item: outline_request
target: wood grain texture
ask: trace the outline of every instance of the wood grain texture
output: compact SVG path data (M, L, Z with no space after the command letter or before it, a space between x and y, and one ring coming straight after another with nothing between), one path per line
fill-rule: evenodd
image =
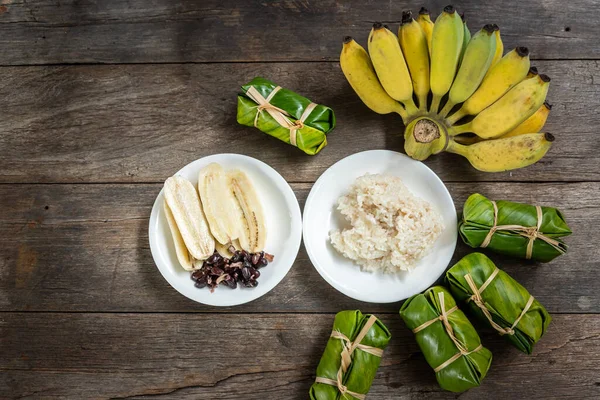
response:
M0 185L0 238L0 311L38 311L201 312L212 311L245 312L336 312L341 309L362 308L368 304L350 299L330 287L315 270L303 248L287 277L270 293L255 301L239 307L220 309L195 303L178 294L162 277L154 264L148 245L148 219L153 202L161 187L156 184L116 185ZM534 264L489 253L493 260L527 288L553 313L600 313L600 296L597 289L600 278L600 251L594 239L600 222L600 205L597 201L600 183L529 184L519 183L450 183L448 187L459 210L470 193L480 192L494 199L504 199L555 206L564 212L574 234L566 239L570 252L547 264ZM311 185L294 184L294 188L302 207ZM396 304L368 305L369 309L380 312L396 312L400 306ZM453 262L473 250L460 242Z
M3 0L0 12L0 65L75 63L125 63L255 61L304 61L337 60L343 36L352 35L364 44L374 21L382 21L397 29L403 10L411 9L416 13L423 4L429 7L435 16L448 4L446 0L401 2L314 0L310 1L212 0L206 1L132 0L125 2L117 0L94 1L62 0ZM466 0L456 6L466 13L471 30L476 31L486 23L499 23L506 48L529 45L536 59L599 58L597 38L600 34L600 5L592 0L525 2L517 0L498 2L482 2Z
M0 398L125 398L132 399L155 398L199 399L305 399L332 325L333 315L164 314L160 315L132 314L79 314L12 313L0 315L2 346L0 361ZM492 351L494 359L490 370L482 385L461 395L460 399L503 398L583 399L600 397L597 369L600 358L600 315L566 315L555 317L547 333L536 346L531 357L519 352L492 331L480 330L484 345ZM381 318L393 334L369 395L369 399L458 398L456 394L441 391L417 346L412 334L396 315L386 315Z
M374 114L364 106L345 80L337 63L278 63L270 64L151 65L137 66L2 67L3 78L0 82L0 98L4 99L0 123L0 182L64 182L162 182L185 164L206 155L224 152L237 152L264 160L291 182L314 182L325 169L347 155L370 149L386 149L403 151L402 122L398 116ZM505 173L490 174L476 171L460 156L448 154L433 156L425 162L445 181L598 181L600 177L600 144L596 127L600 125L600 69L598 61L536 62L539 69L553 78L548 99L554 106L545 129L558 137L549 153L538 163L527 168ZM329 136L329 145L317 156L311 157L253 128L239 126L236 122L236 95L240 85L258 75L268 77L282 86L298 91L316 102L330 106L336 111L338 126Z

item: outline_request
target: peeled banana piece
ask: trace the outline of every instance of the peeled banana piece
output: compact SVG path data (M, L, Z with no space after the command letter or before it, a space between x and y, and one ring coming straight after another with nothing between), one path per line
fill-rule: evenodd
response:
M264 250L267 234L266 224L264 216L263 208L253 184L245 173L240 170L232 170L227 173L228 185L234 196L238 211L238 214L241 210L242 217L240 221L241 229L238 239L241 246L244 250L252 253Z
M174 176L167 179L164 186L164 194L167 206L170 210L178 231L187 249L193 258L197 260L204 260L213 254L215 249L215 242L209 230L208 224L199 199L198 193L192 183L180 176Z
M540 160L547 152L550 148L552 143L555 139L553 135L549 133L530 133L512 137L490 140L486 140L467 146L456 143L454 140L450 140L447 151L462 155L470 162L472 166L481 171L488 172L501 172L526 167Z
M184 269L190 271L195 269L193 263L194 259L190 254L186 246L180 233L172 213L165 200L164 205L164 210L166 217L172 236L176 252L176 255L179 262Z
M212 234L217 241L223 245L228 245L234 240L238 238L240 229L239 218L232 211L234 208L234 201L233 194L229 189L227 183L226 174L221 165L217 163L211 163L202 169L199 174L198 189L202 205Z

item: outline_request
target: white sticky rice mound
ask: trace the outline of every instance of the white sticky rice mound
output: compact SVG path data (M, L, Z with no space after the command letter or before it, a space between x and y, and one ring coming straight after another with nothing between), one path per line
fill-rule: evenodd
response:
M359 265L363 271L391 273L412 269L419 260L429 253L433 244L444 229L442 217L428 202L412 194L399 177L379 174L371 175L367 174L356 179L348 193L338 199L338 209L351 225L349 229L330 231L330 240L336 250Z

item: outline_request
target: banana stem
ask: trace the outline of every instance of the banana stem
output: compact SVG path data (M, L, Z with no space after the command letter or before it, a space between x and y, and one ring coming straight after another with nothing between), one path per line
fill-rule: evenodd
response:
M454 139L451 138L448 143L446 150L448 152L461 155L461 156L469 158L468 157L468 147L457 143Z
M419 106L419 110L423 112L427 112L427 100L428 94L427 92L418 96Z
M448 116L447 121L448 125L453 125L459 120L465 116L467 115L465 111L462 108L460 109L449 117Z
M400 103L397 103L397 106L395 110L401 117L403 121L404 125L406 125L409 119L409 115L408 114L404 108Z
M417 114L419 111L419 110L414 102L412 98L402 102L406 111L407 112L409 116Z
M443 118L445 118L449 113L455 105L449 98L448 100L441 112L438 114Z
M448 130L450 136L455 136L463 133L472 132L470 123L466 123L466 124L455 126L450 127Z
M432 112L436 114L438 113L441 97L434 94L433 96L432 103L430 110Z

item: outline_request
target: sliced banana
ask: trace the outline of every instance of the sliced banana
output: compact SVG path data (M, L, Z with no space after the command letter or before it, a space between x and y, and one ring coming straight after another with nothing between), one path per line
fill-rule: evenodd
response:
M204 260L213 254L215 249L215 242L210 232L200 201L197 191L191 183L182 177L178 176L173 176L166 180L164 188L164 193L166 201L184 243L191 256L197 260Z
M240 226L239 216L236 217L231 211L234 207L234 201L233 194L228 188L225 172L219 163L211 163L202 169L199 174L198 188L202 205L212 234L217 241L223 245L228 245L239 236Z
M251 252L256 252L264 250L267 235L266 226L262 205L252 182L244 172L239 170L232 170L227 174L229 187L233 194L237 204L242 213L241 224L243 228L238 238L241 246L244 250Z
M193 257L189 253L181 235L178 229L175 221L171 211L168 205L165 200L164 205L164 209L166 217L173 239L177 257L179 262L184 269L190 271L195 269L193 265Z

